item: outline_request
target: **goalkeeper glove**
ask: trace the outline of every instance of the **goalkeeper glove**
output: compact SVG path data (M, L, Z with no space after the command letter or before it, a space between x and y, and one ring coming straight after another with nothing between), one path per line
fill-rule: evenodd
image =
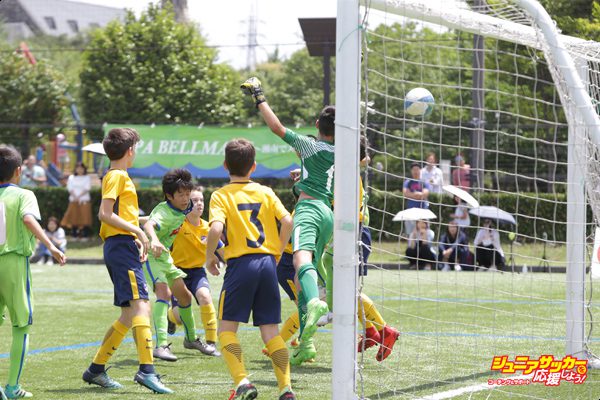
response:
M251 77L244 82L240 87L243 93L247 95L251 95L253 98L257 107L260 103L267 102L263 92L260 80L255 77Z

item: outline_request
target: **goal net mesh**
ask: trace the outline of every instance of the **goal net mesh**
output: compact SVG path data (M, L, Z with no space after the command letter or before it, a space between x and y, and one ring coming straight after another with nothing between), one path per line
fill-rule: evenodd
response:
M388 325L402 332L390 355L382 362L376 360L377 348L368 349L358 355L358 396L366 398L454 398L485 398L591 398L598 393L594 376L590 374L583 386L562 380L559 386L541 383L518 386L497 385L498 378L522 378L519 369L513 375L491 370L493 357L506 355L510 361L521 355L534 360L545 354L561 360L565 355L567 338L567 292L570 288L566 273L572 262L567 256L568 206L575 200L566 198L569 187L586 188L586 197L574 206L588 210L587 219L577 224L581 239L575 244L585 249L585 263L589 267L600 198L600 175L596 141L579 116L569 88L555 64L548 62L546 42L528 14L510 2L497 1L476 5L472 2L431 0L426 2L368 1L361 7L363 36L361 97L363 132L369 139L370 163L361 173L368 198L369 227L372 238L368 275L359 279L359 291L370 297ZM402 221L393 221L395 215L413 205L404 191L423 192L412 180L416 163L427 178L435 171L443 176L443 185L463 186L482 206L494 206L513 217L492 218L491 230L482 230L487 218L484 210L461 204L434 179L429 190L428 207L437 217L417 224L406 210ZM586 84L594 104L600 104L600 45L568 37L564 42ZM585 358L600 350L593 326L599 303L593 299L590 272L585 273L585 317L571 322L584 328L585 336L575 347L583 349L573 357ZM436 100L431 115L414 117L405 112L405 96L413 88L426 88ZM441 247L444 235L452 240L456 220L468 241L468 252L444 262ZM501 249L487 262L495 234L497 230ZM578 171L575 180L568 181L569 171ZM407 7L427 15L419 19ZM423 229L433 230L433 238L427 239ZM418 255L409 256L413 243ZM428 167L428 157L439 170ZM569 157L569 136L574 154ZM420 243L411 239L422 234ZM434 255L427 253L427 242Z

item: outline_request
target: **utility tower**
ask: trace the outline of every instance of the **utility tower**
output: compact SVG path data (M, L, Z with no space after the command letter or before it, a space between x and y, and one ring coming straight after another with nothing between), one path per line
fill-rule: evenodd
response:
M256 51L258 44L257 38L258 36L258 26L257 5L257 1L253 1L251 4L251 9L248 18L246 22L248 26L247 35L246 33L247 41L247 59L246 66L249 71L255 70L257 64Z

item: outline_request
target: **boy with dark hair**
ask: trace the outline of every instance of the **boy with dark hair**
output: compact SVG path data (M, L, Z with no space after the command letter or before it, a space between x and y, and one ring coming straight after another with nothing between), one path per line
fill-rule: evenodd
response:
M197 187L192 190L190 198L193 204L193 209L187 216L173 243L171 254L175 265L184 271L187 275L183 280L186 286L195 298L200 307L200 313L205 333L206 344L205 348L206 354L213 356L221 356L216 346L217 338L217 321L209 284L204 266L206 259L206 243L209 227L208 222L202 219L204 208L204 199L201 187ZM176 320L179 315L179 305L173 302L173 310ZM223 243L219 242L218 249L223 248Z
M294 254L293 261L301 289L298 295L298 308L300 319L301 344L292 354L291 363L297 365L314 358L317 353L312 339L317 327L317 321L328 312L327 303L319 299L317 265L333 232L333 212L331 208L333 199L334 161L335 106L327 106L320 112L316 125L318 136L316 141L298 134L283 126L266 101L260 81L256 78L250 78L241 85L242 92L252 96L259 111L270 130L295 149L301 158L301 176L295 187L299 193L299 198L294 211L294 225L292 237Z
M147 237L138 224L139 210L136 189L127 172L127 168L132 166L135 155L135 146L140 139L139 135L135 130L128 128L115 128L110 130L103 142L104 149L110 160L110 168L102 180L102 200L98 215L101 222L100 235L104 242L104 258L109 274L114 285L114 305L121 308L121 314L108 331L90 366L85 371L82 378L85 382L110 389L117 389L123 386L107 375L105 366L119 346L129 330L132 329L139 360L139 369L133 380L157 393L173 393L161 381L154 369L152 353L152 336L150 328L150 306L148 300L147 286L143 271L142 264L146 257L149 244Z
M170 351L170 346L167 342L168 310L172 292L178 302L180 316L185 329L184 345L185 349L194 349L206 354L211 353L204 343L197 337L195 319L191 308L192 297L183 280L187 275L180 269L176 267L169 251L186 217L193 210L193 205L190 201L190 193L194 186L191 173L185 169L174 169L169 171L163 176L162 185L165 201L158 204L152 211L148 220L144 225L144 229L150 238L150 252L146 265L147 278L152 282L157 299L152 311L157 341L153 356L168 361L176 361L177 357Z
M289 358L288 350L278 331L281 311L281 302L276 271L276 265L289 239L293 224L291 216L271 189L251 181L250 177L256 168L254 147L248 140L234 139L226 145L224 166L229 172L231 182L212 194L210 202L209 222L210 226L206 250L208 271L215 276L219 274L217 257L214 253L222 234L225 239L224 253L227 266L219 302L219 317L218 335L222 354L236 387L232 398L245 400L257 398L257 389L250 383L244 364L241 346L236 335L240 322L247 323L252 311L254 325L259 327L263 341L270 355L280 391L280 400L296 399L291 389ZM281 224L278 230L277 221Z
M32 394L22 389L19 384L29 343L29 333L33 320L33 302L31 290L31 274L28 260L35 248L35 238L39 239L48 249L54 258L63 266L67 258L49 239L38 222L41 218L36 197L30 190L22 189L17 185L20 180L22 159L19 153L13 148L0 145L0 325L3 321L3 312L7 309L12 325L12 341L8 374L8 381L5 394L0 384L0 397L12 399L17 398L32 397Z

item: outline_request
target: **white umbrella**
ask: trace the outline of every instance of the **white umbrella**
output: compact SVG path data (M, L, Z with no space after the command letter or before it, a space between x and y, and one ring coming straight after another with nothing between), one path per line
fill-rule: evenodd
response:
M428 209L416 208L411 208L398 212L393 219L393 221L411 221L424 220L437 219L436 215Z
M458 187L451 185L445 185L441 187L449 193L455 196L457 196L464 201L471 207L479 207L480 205L478 201L474 197L464 190Z
M98 154L105 155L106 155L102 143L92 143L82 147L82 151L87 151Z
M481 206L479 207L470 209L469 213L482 219L489 219L495 221L510 223L516 225L516 221L514 217L509 213L498 208L493 206Z

